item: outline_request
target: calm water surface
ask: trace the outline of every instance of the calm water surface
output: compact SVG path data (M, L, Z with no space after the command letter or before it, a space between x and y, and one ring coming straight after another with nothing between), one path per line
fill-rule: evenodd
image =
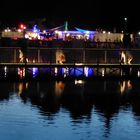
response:
M67 81L25 82L1 82L0 85L0 139L3 140L59 140L129 140L139 140L140 134L140 81L132 80L128 80L124 81L116 80L113 81L109 80L78 81Z

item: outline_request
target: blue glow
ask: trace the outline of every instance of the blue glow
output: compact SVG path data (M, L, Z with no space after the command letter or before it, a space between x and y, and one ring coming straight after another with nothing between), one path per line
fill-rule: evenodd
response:
M65 76L63 77L70 76L77 76L75 77L83 76L83 75L87 77L90 77L94 75L94 71L93 68L89 68L88 66L87 71L84 70L86 69L80 68L57 68L57 72L55 74L55 69L45 68L42 69L42 72L48 75L49 74L54 74L56 76ZM32 68L32 74L34 78L38 75L38 68L34 68L36 67Z
M84 34L88 34L93 35L97 32L95 31L90 31L86 30L82 31L83 30L80 30L76 31L58 31L61 32L63 34L67 34L65 33L70 34L78 34L76 35L81 34L81 35Z
M83 74L83 70L84 72L83 68L71 68L70 72L70 76L82 76Z
M51 69L49 68L44 68L42 69L43 73L47 74L51 72Z
M84 33L91 34L95 34L96 31L91 31L78 28L75 29L78 31Z
M36 33L40 32L40 29L36 27L38 26L36 25L34 25L32 31Z
M32 71L33 77L36 77L38 73L38 68L33 68Z
M93 69L94 68L88 68L88 77L92 76L94 72Z
M94 71L93 68L88 68L87 74L86 72L85 72L83 68L69 68L65 69L67 68L62 68L62 69L58 71L58 73L62 73L62 75L71 76L82 76L84 73L84 76L90 77L93 76Z

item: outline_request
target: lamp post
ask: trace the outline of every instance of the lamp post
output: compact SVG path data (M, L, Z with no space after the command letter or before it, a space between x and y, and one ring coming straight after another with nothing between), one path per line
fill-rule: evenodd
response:
M125 16L124 21L124 34L128 33L127 32L127 27L128 29L127 25L128 26L127 24L128 20Z
M124 19L124 27L123 40L124 46L126 47L130 46L130 36L128 32L128 20L126 16Z

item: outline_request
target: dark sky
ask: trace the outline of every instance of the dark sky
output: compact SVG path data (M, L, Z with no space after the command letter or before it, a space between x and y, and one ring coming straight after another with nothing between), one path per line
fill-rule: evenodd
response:
M18 24L18 22L33 20L37 18L46 18L46 26L50 27L51 26L53 27L61 25L67 20L69 24L70 27L76 27L93 30L97 28L101 28L105 29L112 30L115 28L120 31L123 30L124 26L124 17L128 17L128 27L130 31L136 31L140 29L140 22L139 17L140 19L139 10L139 5L137 1L135 0L129 0L125 1L121 0L82 0L80 1L68 0L64 2L61 0L56 0L58 1L52 0L33 0L35 1L27 0L23 0L17 1L11 0L9 3L9 0L2 1L4 1L0 9L0 19L1 25Z

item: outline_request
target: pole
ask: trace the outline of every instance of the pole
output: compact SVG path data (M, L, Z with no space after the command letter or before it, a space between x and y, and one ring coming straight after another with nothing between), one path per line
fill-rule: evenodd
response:
M40 61L40 49L38 49L38 64Z
M14 49L14 63L16 63L16 49Z
M105 52L104 57L104 61L106 65L107 61L107 51L105 50L104 54Z
M127 24L128 20L125 16L124 21L124 34L128 33L127 32L127 27L128 29L127 25L128 26Z

